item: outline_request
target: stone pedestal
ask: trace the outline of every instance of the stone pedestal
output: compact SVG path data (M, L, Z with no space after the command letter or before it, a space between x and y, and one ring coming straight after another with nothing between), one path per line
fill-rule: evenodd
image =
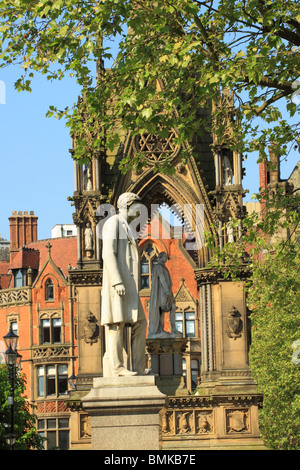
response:
M147 376L116 377L108 378L95 378L93 382L93 388L82 400L83 409L91 416L92 450L159 450L160 442L159 411L166 405L167 397L157 389L155 375Z
M152 373L158 375L157 382L156 382L159 389L164 393L171 396L189 394L184 382L182 367L182 355L187 346L187 338L158 338L154 339L146 339L146 351L150 360L150 365Z

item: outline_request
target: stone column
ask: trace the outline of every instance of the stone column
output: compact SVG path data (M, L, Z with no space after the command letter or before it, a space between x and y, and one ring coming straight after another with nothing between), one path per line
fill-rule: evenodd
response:
M166 404L167 398L156 386L156 377L152 375L140 376L117 377L103 378L94 378L92 390L82 400L83 409L88 412L91 418L92 450L160 450L160 436L159 413Z

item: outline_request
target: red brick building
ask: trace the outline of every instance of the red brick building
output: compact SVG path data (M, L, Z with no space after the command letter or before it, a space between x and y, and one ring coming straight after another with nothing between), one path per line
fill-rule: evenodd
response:
M76 238L68 238L37 241L37 218L33 213L13 213L10 218L11 246L9 263L0 263L0 336L4 336L11 326L19 337L18 350L22 357L23 372L26 376L27 386L26 394L30 402L35 405L38 418L37 427L49 440L47 446L52 447L69 448L70 412L65 403L68 392L68 377L73 373L76 353L74 339L74 301L70 293L68 282L68 265L76 264Z

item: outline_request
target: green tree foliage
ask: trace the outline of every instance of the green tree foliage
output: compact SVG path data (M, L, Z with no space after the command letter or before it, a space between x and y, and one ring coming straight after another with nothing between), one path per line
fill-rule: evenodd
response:
M293 344L300 339L300 280L299 267L300 263L299 248L296 242L289 240L285 244L277 243L272 248L272 253L268 252L264 258L264 265L258 267L254 270L252 279L253 285L249 292L249 302L252 307L251 319L252 323L252 345L250 351L250 368L259 385L259 390L264 394L264 403L260 415L260 428L265 442L269 449L288 450L300 450L300 367L293 359L294 352Z
M37 71L50 79L61 79L67 74L74 76L83 89L84 100L72 109L59 110L52 106L48 115L65 116L73 134L78 138L74 156L80 160L104 144L110 148L118 144L120 128L135 133L149 132L164 135L171 128L177 129L178 141L185 141L209 124L221 141L223 132L224 110L219 101L219 93L225 89L231 90L235 108L231 110L232 134L227 145L242 152L259 150L262 157L269 143L273 141L273 152L287 153L299 138L299 128L283 118L277 104L284 100L289 117L296 113L296 103L291 99L296 80L299 76L300 14L298 1L294 0L229 0L225 2L193 0L99 0L95 1L61 0L0 0L1 61L3 66L13 63L21 65L24 72L16 84L17 90L30 90L32 79ZM206 106L209 99L215 104L215 119L213 123L200 121L198 109ZM110 71L95 74L95 60L101 66L102 60L115 59ZM119 44L118 53L114 55L110 40ZM157 89L157 80L162 80L164 87Z
M226 274L237 281L242 273L246 280L247 302L250 313L251 327L250 366L252 374L258 385L258 389L263 395L263 407L260 413L260 429L264 442L269 449L284 450L300 449L300 300L299 199L292 195L285 195L280 191L272 198L267 194L258 197L266 203L265 218L261 218L260 214L254 213L247 215L244 221L245 234L234 243L227 243L223 250L219 250L212 262L213 266L225 268Z
M26 385L24 376L18 376L15 381L14 408L14 432L17 437L14 449L19 450L26 450L35 449L39 450L43 449L43 444L44 440L37 432L35 428L35 422L36 418L30 409L30 405L24 395ZM10 448L5 441L5 435L10 432L11 414L11 408L8 404L8 398L11 394L10 387L10 383L8 377L8 370L6 366L0 364L0 450L6 450Z

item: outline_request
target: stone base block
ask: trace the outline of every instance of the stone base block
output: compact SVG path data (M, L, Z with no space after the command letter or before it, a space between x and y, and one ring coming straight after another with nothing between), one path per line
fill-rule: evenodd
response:
M94 379L91 391L82 400L83 408L91 415L92 450L159 450L160 444L159 412L166 404L167 396L161 393L156 385L156 376L143 376L99 378Z

